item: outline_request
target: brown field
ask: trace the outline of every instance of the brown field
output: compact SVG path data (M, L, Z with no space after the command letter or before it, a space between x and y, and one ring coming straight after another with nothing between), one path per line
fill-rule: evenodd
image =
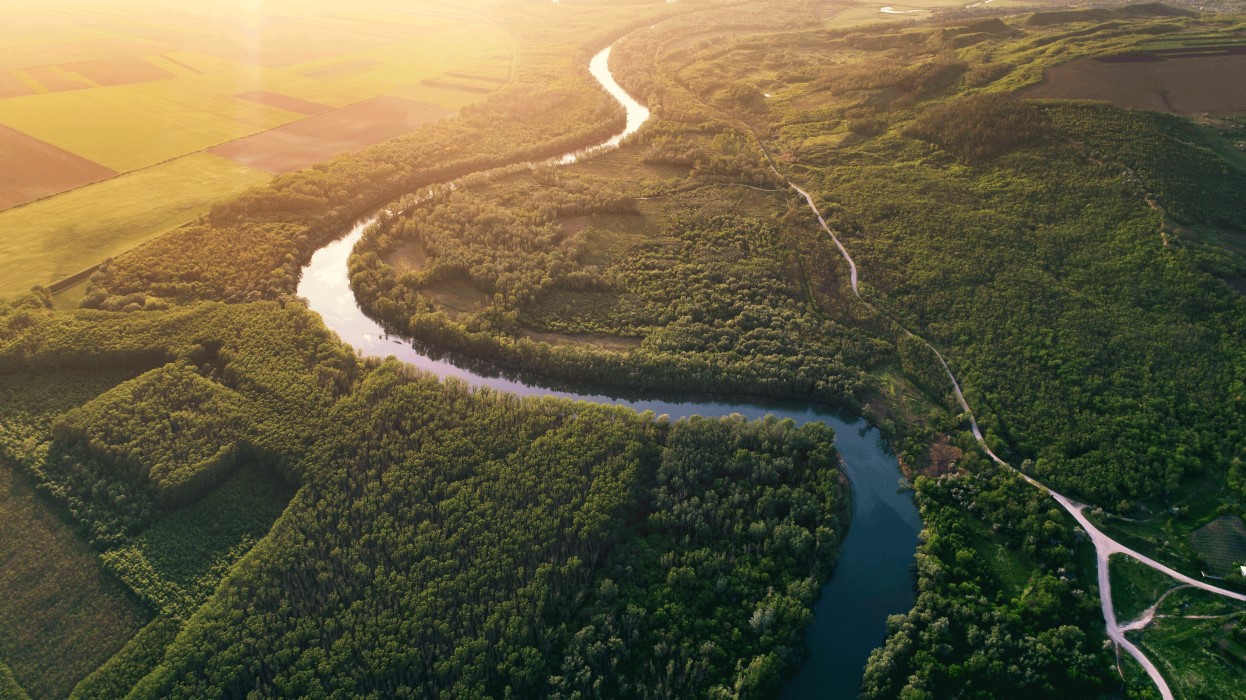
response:
M59 65L63 70L80 74L102 86L112 86L146 82L174 77L170 73L139 57L122 57L110 59L90 61Z
M307 115L312 115L333 109L330 106L266 91L254 91L233 95L237 98L294 112Z
M0 462L0 591L0 656L32 698L62 698L68 696L75 684L120 649L145 623L145 614L123 591L119 583L104 575L92 550L38 498L33 489L12 472L9 466Z
M252 136L240 139L209 149L213 153L250 167L276 174L292 172L331 158L337 154L366 147L413 131L422 125L448 115L451 111L436 105L389 97L378 97L317 115Z
M34 90L12 73L8 71L0 70L0 99L29 95L34 94Z
M0 163L23 163L21 168L0 168L0 210L116 175L115 171L0 124Z
M1026 98L1106 100L1121 108L1150 110L1185 115L1199 114L1238 115L1246 112L1246 55L1238 54L1127 61L1081 58L1048 69L1041 83L1022 89L1018 94Z
M58 72L52 66L37 66L25 68L25 72L47 90L53 92L69 91L93 87L83 79L68 77Z

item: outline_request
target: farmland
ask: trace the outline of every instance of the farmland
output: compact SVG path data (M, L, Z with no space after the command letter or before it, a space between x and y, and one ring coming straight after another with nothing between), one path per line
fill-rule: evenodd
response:
M127 377L119 371L28 377L0 376L0 521L0 655L0 664L6 664L31 698L65 697L77 682L118 650L145 622L146 614L115 578L106 574L89 546L35 490L9 457L28 453L47 437L50 417ZM0 668L0 691L5 687Z
M64 697L76 682L113 654L143 625L143 612L123 591L116 581L102 573L93 553L6 464L0 463L0 560L0 626L6 631L0 644L0 655L32 697Z
M206 211L214 203L267 180L268 174L287 172L401 135L486 97L510 82L513 41L506 31L472 11L394 0L365 0L346 7L326 0L237 5L230 3L171 9L165 4L134 0L104 6L82 0L59 0L39 6L0 5L0 160L24 164L0 173L0 230L7 232L0 244L0 295L7 295L78 272ZM203 153L213 149L234 163Z
M275 174L292 172L332 158L339 153L355 150L412 131L422 125L450 114L449 110L434 104L417 102L391 97L379 97L320 114L262 133L212 148L209 152L232 160L240 164Z
M1125 58L1081 58L1049 69L1042 83L1022 91L1022 95L1033 98L1106 100L1118 107L1149 110L1186 115L1209 113L1225 115L1246 114L1246 85L1239 78L1246 70L1246 54L1220 54L1132 60Z
M197 154L156 167L126 175L0 213L0 280L0 295L9 295L77 273L105 259L121 253L206 211L212 202L266 182L269 176L209 154Z

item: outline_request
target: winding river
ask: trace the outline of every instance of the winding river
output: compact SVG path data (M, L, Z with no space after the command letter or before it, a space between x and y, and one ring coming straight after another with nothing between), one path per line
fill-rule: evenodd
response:
M921 520L909 492L899 488L899 466L876 431L861 420L835 413L823 406L712 396L625 396L585 391L557 390L518 379L478 372L421 352L412 343L390 336L360 309L349 286L348 257L374 218L357 224L342 238L319 249L303 270L298 292L341 338L367 358L392 356L438 376L524 396L552 396L628 406L640 411L650 410L676 419L693 415L713 417L740 414L752 419L772 415L802 423L821 421L835 428L837 445L851 486L853 517L834 574L822 590L807 637L810 657L782 691L785 698L855 699L869 652L884 640L886 616L907 611L913 604L912 562ZM594 56L589 67L594 78L627 109L626 129L603 143L553 159L551 165L571 164L617 145L649 119L649 111L625 92L608 71L609 47Z

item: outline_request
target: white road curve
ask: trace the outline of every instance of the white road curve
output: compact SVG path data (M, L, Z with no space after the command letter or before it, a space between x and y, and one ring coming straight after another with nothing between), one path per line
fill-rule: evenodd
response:
M950 366L933 344L900 325L905 333L922 341L934 352L950 380L958 403L968 417L973 435L983 451L997 464L1014 472L1031 484L1049 495L1069 513L1089 536L1096 551L1098 582L1103 616L1107 635L1119 648L1123 649L1141 665L1155 684L1164 700L1173 700L1173 693L1158 668L1136 645L1126 638L1125 632L1145 626L1119 625L1113 606L1109 570L1109 557L1114 554L1124 554L1186 585L1191 586L1238 601L1246 601L1246 595L1215 586L1183 574L1111 539L1087 519L1084 512L1087 506L1071 500L1017 469L995 454L986 442L972 411ZM770 161L770 169L803 198L815 216L820 227L832 240L849 266L851 290L857 298L868 305L859 291L857 265L840 239L828 225L808 192L784 177Z

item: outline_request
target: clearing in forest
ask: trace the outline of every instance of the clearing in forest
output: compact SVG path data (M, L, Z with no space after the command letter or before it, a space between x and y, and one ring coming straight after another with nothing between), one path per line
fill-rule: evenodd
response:
M1211 521L1191 534L1191 541L1199 556L1206 562L1213 573L1223 575L1233 572L1237 565L1246 564L1246 527L1241 518L1235 515L1225 515Z

